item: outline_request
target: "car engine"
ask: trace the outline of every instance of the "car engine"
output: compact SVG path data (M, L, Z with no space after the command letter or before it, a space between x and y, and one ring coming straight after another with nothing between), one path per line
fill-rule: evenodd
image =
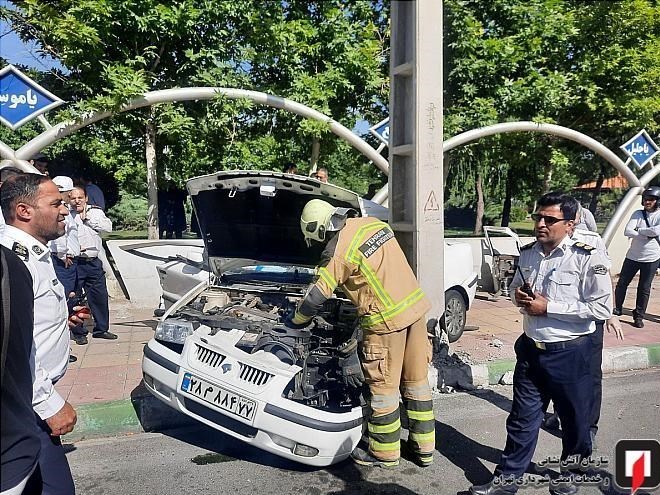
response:
M278 291L250 290L212 286L187 305L177 310L172 317L199 323L210 328L210 334L237 329L246 332L235 346L250 355L262 350L274 355L285 364L296 365L301 368L284 392L285 398L302 403L308 406L334 412L343 412L363 403L361 392L346 386L342 380L338 363L338 346L355 335L357 324L357 311L350 301L340 298L332 298L326 301L322 309L305 328L297 330L286 327L281 323L287 315L295 311L296 304L302 297L300 287L280 287Z

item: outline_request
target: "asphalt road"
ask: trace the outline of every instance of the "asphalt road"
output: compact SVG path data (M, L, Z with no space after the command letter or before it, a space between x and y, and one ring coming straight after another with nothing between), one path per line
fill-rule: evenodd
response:
M349 461L324 469L314 469L289 462L247 446L241 442L202 426L167 432L83 441L70 446L68 455L79 495L104 494L231 494L236 495L289 494L332 495L375 494L451 494L464 492L471 484L487 482L505 442L505 421L511 400L511 386L497 386L471 394L459 393L439 396L435 399L437 443L436 463L426 470L404 460L397 470L359 468ZM603 411L596 455L607 457L611 462L606 471L613 473L614 446L619 439L659 438L660 428L660 368L641 371L612 374L605 377ZM542 430L534 461L560 454L560 439ZM582 494L617 493L612 490L587 486L580 490ZM549 492L544 488L525 488L522 493L539 494Z

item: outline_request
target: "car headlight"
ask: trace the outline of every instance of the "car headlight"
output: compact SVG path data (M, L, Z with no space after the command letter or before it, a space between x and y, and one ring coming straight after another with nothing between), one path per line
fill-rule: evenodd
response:
M199 324L195 326L193 322L182 320L172 319L168 319L158 323L155 334L155 339L169 342L183 344L186 338L191 335Z

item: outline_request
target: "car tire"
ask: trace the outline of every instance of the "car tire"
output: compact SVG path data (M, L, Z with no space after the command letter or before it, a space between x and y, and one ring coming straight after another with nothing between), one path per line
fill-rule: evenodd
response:
M452 289L445 292L445 311L442 318L442 326L447 332L449 342L452 343L458 340L464 331L466 323L466 303L462 293Z

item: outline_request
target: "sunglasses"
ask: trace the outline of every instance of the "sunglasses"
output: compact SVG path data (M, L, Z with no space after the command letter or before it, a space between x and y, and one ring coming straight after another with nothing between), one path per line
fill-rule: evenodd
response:
M574 219L558 218L551 216L542 215L537 213L531 214L531 218L535 223L539 223L542 219L547 226L551 226L561 221L570 221Z

